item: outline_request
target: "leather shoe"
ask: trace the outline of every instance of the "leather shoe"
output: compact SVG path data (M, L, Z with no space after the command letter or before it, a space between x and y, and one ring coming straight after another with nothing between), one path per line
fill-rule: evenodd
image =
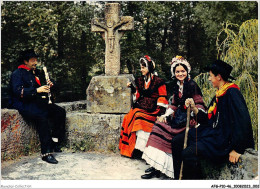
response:
M158 179L160 176L160 171L158 170L156 170L152 172L151 173L142 175L141 178L144 179L150 179L154 177L155 175Z
M42 157L42 160L52 164L57 164L58 162L51 153L50 155L49 153L49 155Z
M144 171L146 172L144 173L147 173L155 171L155 168L154 167L150 167Z

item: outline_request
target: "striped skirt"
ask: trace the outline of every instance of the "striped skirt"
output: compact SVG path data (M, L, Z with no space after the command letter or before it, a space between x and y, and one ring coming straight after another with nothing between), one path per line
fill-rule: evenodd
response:
M157 118L157 114L159 113L160 109L156 109L156 111L152 112L148 112L142 109L136 108L135 109L131 109L128 114L126 114L123 120L120 136L119 146L120 152L120 154L128 157L132 157L132 154L135 148L136 148L142 151L145 147L150 133ZM138 136L137 134L136 132L138 132ZM136 145L137 142L137 147Z
M148 140L147 143L145 150L144 150L142 158L151 166L160 171L169 177L174 178L174 176L172 154L171 142L173 137L178 134L184 131L185 131L185 127L179 128L172 128L168 125L164 123L160 122L157 121L153 127L152 131Z

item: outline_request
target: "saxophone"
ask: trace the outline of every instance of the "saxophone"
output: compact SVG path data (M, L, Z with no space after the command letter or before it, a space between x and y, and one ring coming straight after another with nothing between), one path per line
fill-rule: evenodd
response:
M43 68L45 75L46 82L50 89L50 84L48 84L48 82L50 79L49 80L49 75L47 71L47 68L44 66ZM49 99L48 104L52 104L51 97L51 93L49 90L48 97Z

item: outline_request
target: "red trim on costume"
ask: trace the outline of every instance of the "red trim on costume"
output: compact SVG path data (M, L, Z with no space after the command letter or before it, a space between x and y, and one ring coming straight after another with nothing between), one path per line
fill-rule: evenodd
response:
M150 57L147 55L143 56L149 61L151 61Z
M135 96L136 94L136 101L140 96L140 94L138 90L137 89Z
M239 85L237 85L233 83L233 84L228 87L228 89L233 88L235 88L239 90L241 89L237 86ZM218 97L223 96L224 96L228 90L226 90L223 94Z
M159 87L158 90L159 98L157 99L157 103L159 103L168 104L168 100L166 98L167 94L166 85L163 85Z
M25 65L23 64L21 65L19 65L18 68L26 69L26 70L30 71L31 69ZM42 86L41 85L39 78L35 76L35 79L38 84L38 85Z
M213 111L213 114L216 115L217 109L217 105Z
M237 86L239 85L234 84L229 87L230 88L237 88L239 90L241 89Z
M239 85L233 84L231 85L230 85L226 91L222 94L216 98L216 105L213 111L211 112L213 113L208 113L208 117L210 120L213 114L216 115L217 109L217 105L219 100L217 99L220 97L225 95L228 90L228 89L233 88L235 88L239 90L241 89L237 86Z
M23 64L21 65L19 65L18 68L20 68L25 69L30 71L31 69L25 65Z
M41 87L41 84L39 79L36 75L35 78L35 79L39 86L40 85Z
M148 89L150 85L152 77L148 83L145 82L144 84L145 86L145 89Z

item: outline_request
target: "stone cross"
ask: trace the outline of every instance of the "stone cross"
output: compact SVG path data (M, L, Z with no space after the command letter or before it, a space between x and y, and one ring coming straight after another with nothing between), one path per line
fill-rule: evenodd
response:
M106 3L105 10L105 18L96 18L92 19L91 30L93 32L98 32L102 33L102 36L105 41L106 46L105 53L105 75L107 75L116 76L120 74L120 44L119 42L125 31L134 29L134 22L133 17L129 16L124 16L120 17L120 4L118 3Z

